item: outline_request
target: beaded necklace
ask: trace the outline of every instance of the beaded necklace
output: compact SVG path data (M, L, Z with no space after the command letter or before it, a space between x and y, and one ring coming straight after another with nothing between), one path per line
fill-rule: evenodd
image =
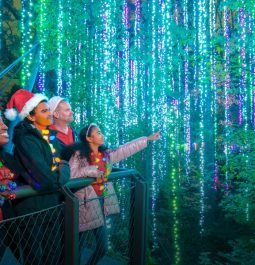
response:
M10 172L12 171L4 165L4 161L0 158L0 208L4 203L4 201L7 197L7 199L12 200L16 198L16 194L13 191L16 189L17 185L13 180L15 176L14 173Z
M102 175L102 178L97 178L97 180L96 182L92 184L94 188L99 194L100 195L107 196L108 194L108 188L107 190L108 185L107 180L108 182L108 177L110 174L110 162L109 155L105 152L102 153L100 152L99 151L97 155L94 155L94 153L91 153L91 160L92 160L91 164L96 166L99 171L101 171Z
M59 163L61 160L57 155L57 154L56 150L51 142L55 140L56 136L52 135L50 135L50 131L47 129L43 130L41 130L41 132L43 136L43 137L48 143L50 147L52 155L52 160L53 164L51 168L52 171L54 171L58 168L59 164Z

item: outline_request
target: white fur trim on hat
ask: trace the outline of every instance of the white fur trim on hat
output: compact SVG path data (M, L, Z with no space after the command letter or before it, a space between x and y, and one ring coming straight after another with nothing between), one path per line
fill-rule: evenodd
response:
M53 113L56 109L61 101L65 101L65 99L59 96L55 96L51 98L50 99L48 102L51 112Z
M10 109L6 109L4 113L4 114L6 118L7 119L11 121L14 121L18 115L18 113L16 109L12 108Z
M34 95L31 99L27 101L22 110L19 114L19 115L22 120L29 115L29 114L40 102L44 100L48 101L48 98L42 94L37 94L39 93L35 94Z

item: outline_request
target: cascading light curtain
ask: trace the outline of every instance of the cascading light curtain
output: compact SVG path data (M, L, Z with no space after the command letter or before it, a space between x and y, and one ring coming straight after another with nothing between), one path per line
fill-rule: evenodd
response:
M181 226L183 206L182 187L197 182L197 201L193 228L190 237L197 232L202 237L206 234L208 194L219 189L219 181L225 183L225 190L229 189L227 172L220 176L218 158L218 146L224 155L224 160L227 166L231 146L222 142L222 137L228 138L230 128L235 121L246 128L254 125L254 117L255 96L253 87L255 82L254 38L250 41L254 26L254 9L248 9L243 0L233 13L229 1L222 1L221 7L218 0L197 1L181 0L144 0L82 1L60 0L56 1L38 0L36 11L32 1L22 1L21 30L23 34L21 53L32 46L34 25L40 45L40 70L37 81L37 88L49 95L57 94L67 97L72 105L75 117L75 125L78 129L91 122L97 122L101 127L110 146L116 146L134 138L157 131L161 132L161 140L151 146L147 150L121 163L121 166L134 167L147 177L150 183L150 229L152 256L162 252L160 250L164 244L170 252L164 252L165 263L171 259L171 264L185 264L188 258L184 254L187 247L182 243L184 238L188 238L186 227ZM22 70L21 77L23 84L29 79L29 58ZM168 213L163 214L160 210L163 204ZM249 219L249 204L244 211ZM236 72L232 65L239 67L240 71ZM239 26L234 29L233 20Z

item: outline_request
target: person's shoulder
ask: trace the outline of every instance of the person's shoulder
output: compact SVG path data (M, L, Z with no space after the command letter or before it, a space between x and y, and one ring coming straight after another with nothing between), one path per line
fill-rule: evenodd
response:
M13 154L10 153L5 151L6 150L1 149L0 152L0 157L5 161L9 161L7 160L13 159Z
M49 128L48 126L48 128L50 135L52 135L56 136L58 133L58 131L54 128L50 126Z
M77 133L74 127L70 126L68 126L69 130L71 130L73 134L77 135Z
M31 137L34 137L38 134L37 129L33 128L33 127L30 123L23 121L21 121L15 126L13 134L13 140L14 144L20 143L22 141Z
M55 130L57 130L55 124L51 124L48 128L51 130L57 131Z
M18 160L14 155L14 154L7 152L3 150L1 150L0 153L0 155L3 160L5 165L13 172L17 175L21 174L22 170L22 167Z
M76 128L74 128L70 126L68 126L69 130L70 132L71 130L71 134L72 132L74 142L75 142L79 141L78 134L75 129Z

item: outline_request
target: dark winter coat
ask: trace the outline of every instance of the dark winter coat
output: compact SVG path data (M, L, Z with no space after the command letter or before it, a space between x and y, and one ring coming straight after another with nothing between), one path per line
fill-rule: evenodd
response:
M57 171L52 171L52 153L48 142L43 137L40 131L36 129L33 125L26 121L21 121L14 129L13 141L14 143L14 155L20 162L27 173L22 175L26 183L30 185L35 189L45 191L55 191L55 193L46 195L40 195L30 198L24 199L16 208L18 214L22 214L31 212L57 205L59 202L59 194L57 194L57 190L69 180L70 174L69 164L65 161L62 161ZM56 137L51 142L58 151L58 141Z
M6 152L2 149L0 149L0 156L3 160L4 161L4 165L8 167L11 171L17 175L19 175L19 174L23 169L20 163L15 159L13 155L7 152Z
M18 182L18 179L17 179L20 173L24 171L22 167L19 162L19 161L16 160L12 154L6 152L2 149L0 149L0 156L5 166L11 170L15 175L15 179L14 180L18 186L22 185L22 183ZM12 201L6 199L2 207L4 218L5 219L11 218L15 216L12 205Z
M58 138L58 143L59 141L57 148L58 148L58 152L61 153L64 149L65 151L65 146L67 145ZM74 129L75 128L70 127L72 131L73 140L74 142L78 142L79 140L77 133ZM51 133L57 136L58 132L57 130L50 127L50 129Z

